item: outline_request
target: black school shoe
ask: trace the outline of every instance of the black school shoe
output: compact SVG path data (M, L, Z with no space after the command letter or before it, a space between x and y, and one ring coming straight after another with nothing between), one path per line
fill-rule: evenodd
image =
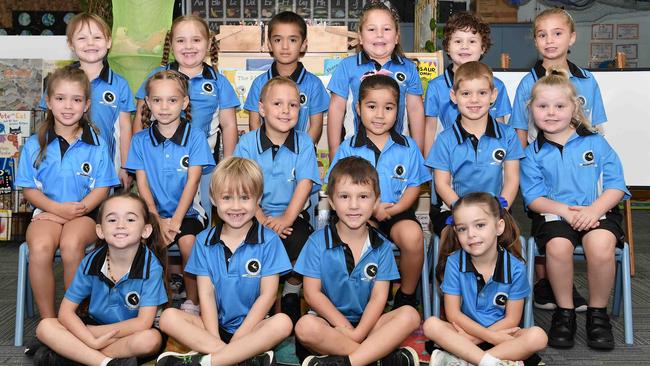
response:
M565 309L557 307L552 317L551 326L548 332L548 345L555 348L570 348L574 346L574 338L576 331L576 314L574 309Z
M403 347L397 349L386 356L377 362L377 366L420 366L419 359L417 352L413 348L409 347Z
M549 280L544 278L538 281L534 286L534 306L539 309L548 310L553 310L557 308L555 299ZM587 309L587 303L584 297L579 293L574 284L573 289L573 301L576 312L585 312Z
M129 358L115 358L111 360L107 363L107 366L139 366L138 361L136 357L133 357Z
M595 349L606 350L610 350L614 349L615 345L612 329L609 317L607 313L607 308L593 308L589 307L587 310L586 324L587 342L588 346Z
M34 356L38 349L45 345L44 344L38 340L39 339L35 337L25 345L24 354L28 356Z
M289 293L281 297L281 312L287 315L291 320L294 327L301 316L301 307L300 298L298 294L293 293Z
M82 366L82 364L73 361L61 356L51 349L45 345L43 345L35 352L33 359L33 365L36 366Z
M409 305L417 309L418 305L419 305L418 300L416 294L407 295L402 292L401 288L396 291L393 304L392 311L400 307L405 305Z
M308 357L302 362L301 366L351 366L350 361L348 356L312 356L314 355Z
M273 351L268 351L266 352L248 359L243 362L237 364L237 366L272 366L276 365L276 361Z

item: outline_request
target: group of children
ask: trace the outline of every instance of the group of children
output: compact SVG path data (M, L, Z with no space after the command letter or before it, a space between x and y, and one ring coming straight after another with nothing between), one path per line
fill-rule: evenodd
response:
M91 14L78 14L68 25L68 43L80 62L55 71L46 81L47 119L23 147L16 182L36 211L26 233L30 258L29 275L42 319L35 334L44 345L30 348L35 364L134 365L158 357L157 365L274 365L273 347L295 331L296 353L304 365L419 365L416 351L400 345L420 324L416 291L424 257L424 235L413 209L423 183L432 182L431 220L434 233L441 236L440 262L436 270L444 297L446 320L425 318L424 332L439 348L431 353L433 365L468 362L483 366L504 364L501 360L525 360L523 364L538 364L537 352L547 346L572 347L576 330L572 256L574 246L583 244L588 260L589 297L586 329L589 346L606 350L615 347L606 307L614 278L614 248L622 243L621 217L617 210L618 201L629 196L617 155L592 125L606 121L595 77L567 60L568 49L575 40L574 22L565 10L553 9L542 12L534 21L534 43L543 58L520 83L512 113L505 87L479 59L490 47L489 26L473 14L459 13L447 21L443 44L452 64L428 85L425 101L415 65L401 53L397 13L379 1L365 6L359 25L360 50L339 63L327 88L299 62L307 47L305 21L292 11L275 15L267 27L269 48L274 61L270 69L255 80L244 108L249 111L250 132L238 138L235 115L239 102L229 82L216 71L217 53L209 28L201 18L186 15L175 20L165 41L163 65L152 72L137 93L137 109L125 81L111 70L105 58L112 40L104 20ZM548 335L539 328L518 329L529 288L520 249L519 230L509 212L520 186L527 212L533 221L532 234L546 259L547 276L557 305ZM327 225L315 231L310 224L314 199L321 187L314 146L320 140L326 110L331 167L325 179L331 214ZM180 248L187 299L178 309L167 307L166 249L174 243ZM56 315L52 258L58 248L62 257L66 294ZM163 352L168 335L193 351L187 354ZM393 281L401 278L390 312L384 312ZM118 186L128 190L134 175L139 195L118 192ZM283 280L279 313L272 311ZM401 252L398 270L393 253L392 242ZM310 311L301 313L301 289ZM209 224L213 205L218 217L214 226ZM84 258L85 247L96 242L95 249ZM209 51L213 67L203 62ZM167 63L170 50L176 61Z

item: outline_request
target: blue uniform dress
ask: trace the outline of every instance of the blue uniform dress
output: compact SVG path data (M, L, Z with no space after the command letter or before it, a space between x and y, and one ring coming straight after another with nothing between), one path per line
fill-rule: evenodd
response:
M593 74L588 71L577 66L568 60L569 70L570 74L569 79L575 87L577 92L579 101L583 108L585 115L591 122L595 126L606 122L607 120L600 90L597 82ZM530 119L527 104L531 96L532 89L536 81L546 75L546 69L542 66L542 62L540 59L527 75L521 80L517 89L513 105L513 111L508 123L515 129L526 130L530 131L528 141L532 142L535 138L537 134L537 129L534 124Z
M407 188L419 186L430 180L430 175L424 164L424 160L418 147L412 138L399 134L392 128L389 133L389 137L381 152L376 145L367 137L365 127L361 125L356 135L346 140L340 145L330 166L330 171L337 161L349 156L360 156L370 162L378 172L381 196L381 202L390 203L398 203ZM408 210L379 223L380 229L388 235L393 225L398 222L407 219L419 223L413 210ZM326 180L330 177L328 172Z
M50 199L57 202L79 202L95 188L118 186L119 182L112 160L109 155L107 145L92 128L87 124L82 130L80 138L71 144L55 133L53 129L47 132L46 140L47 144L45 157L37 168L34 164L40 151L37 134L32 135L25 144L22 150L15 183L17 187L38 189ZM34 211L34 215L43 212L38 209Z
M471 256L461 249L454 252L447 259L441 289L444 294L460 296L462 300L461 312L484 327L488 327L505 317L506 303L510 300L524 300L531 290L527 279L525 263L500 246L497 246L498 254L496 265L492 277L486 282L483 276L477 271L472 262Z
M318 77L306 70L301 62L298 62L297 69L288 77L297 84L300 92L300 102L301 106L298 119L298 124L294 127L298 131L307 132L309 128L309 118L313 115L326 112L329 107L329 96L321 81ZM276 63L274 62L269 70L261 74L253 81L244 106L245 110L251 111L259 113L259 105L261 90L268 80L279 75L276 68Z
M264 190L261 202L261 207L265 215L276 217L284 214L299 182L306 179L313 182L311 194L319 191L321 184L313 142L308 134L292 129L282 145L274 145L266 133L266 126L262 124L261 128L243 135L236 147L234 155L256 161L263 171L264 181ZM283 241L291 260L295 261L309 235L312 231L309 221L308 209L304 210L302 214L297 217L292 226L295 231Z
M352 253L347 244L342 241L337 232L335 224L329 224L313 233L310 237L293 269L304 276L319 279L321 283L321 292L328 298L341 314L354 324L359 322L368 303L376 281L391 281L399 278L399 273L395 261L391 243L380 231L368 225L369 235L367 241L359 261L355 263Z
M526 158L521 161L521 190L526 208L537 198L543 197L572 206L590 206L606 189L616 189L624 192L624 199L631 197L625 183L622 165L616 153L602 135L580 126L563 146L547 140L541 131L536 140L526 148ZM567 238L575 244L580 244L581 239L589 230L576 233L560 216L541 213L533 213L533 226L531 230L542 252L547 241L558 236ZM600 221L599 229L604 229L612 232L618 240L620 246L623 242L622 237L621 216L617 207L613 207Z
M113 71L105 59L100 75L90 82L91 90L91 99L90 118L94 125L98 127L100 135L108 145L109 154L113 160L116 169L121 168L120 145L120 134L119 117L121 112L131 113L136 110L133 95L126 80L121 76ZM40 102L40 108L47 109L45 98L47 91L43 95ZM75 62L70 66L80 68L80 62Z
M437 77L429 81L424 102L425 112L425 116L430 117L434 117L438 119L444 130L450 129L455 122L459 114L457 105L452 102L450 98L450 92L453 88L454 74L452 70L454 64L450 64L445 70L444 74ZM507 91L503 82L499 78L494 78L493 81L498 93L496 101L490 108L490 115L494 118L503 117L509 115L512 109Z
M77 304L81 303L85 299L90 298L88 315L99 324L112 324L137 317L140 307L151 306L159 306L165 304L168 300L164 284L163 269L159 261L151 250L144 245L140 245L128 272L115 283L111 280L108 272L106 259L109 248L108 244L103 244L85 257L78 268L72 283L65 294L65 298Z
M407 128L407 117L405 111L407 94L422 96L423 91L417 68L414 62L404 57L395 55L383 65L372 59L363 51L356 55L350 56L342 60L337 66L333 73L327 88L332 92L347 100L348 104L344 126L346 133L341 139L355 135L361 122L356 112L356 106L358 102L360 85L362 76L381 70L388 71L397 82L400 88L400 97L398 105L398 115L394 130L404 134ZM351 92L352 99L348 98Z
M203 231L198 235L185 271L196 275L209 277L214 287L214 293L217 306L219 328L231 335L239 328L260 294L261 279L268 276L285 274L291 270L291 265L279 237L271 230L260 224L253 218L253 223L244 240L232 253L220 238L222 228L222 224L210 228Z
M452 187L455 193L460 197L473 192L488 192L496 196L501 194L504 179L503 162L510 160L518 160L524 157L523 151L514 129L507 125L497 122L489 115L484 135L479 139L465 130L460 121L461 116L458 116L456 121L451 128L442 132L431 150L425 164L434 170L440 170L450 172L452 179ZM435 233L439 235L445 225L445 220L450 214L447 207L441 208L442 202L432 205L430 213Z
M139 132L133 137L126 166L128 170L134 172L140 170L144 171L159 214L163 218L171 218L174 214L186 185L188 169L193 166L201 166L204 174L214 169L215 164L207 142L202 131L185 119L182 119L173 137L167 139L159 132L156 121L150 127ZM200 193L198 190L195 199L184 217L196 219L201 222L201 227L188 234L194 235L202 230L206 217L206 212L199 199Z

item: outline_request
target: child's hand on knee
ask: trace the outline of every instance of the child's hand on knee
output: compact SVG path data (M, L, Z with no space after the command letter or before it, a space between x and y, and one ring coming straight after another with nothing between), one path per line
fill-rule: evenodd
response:
M270 228L276 232L282 239L286 239L286 237L290 236L293 230L294 229L290 226L294 223L284 216L286 215L282 215L277 217L268 217L266 221L266 226Z
M452 325L460 335L469 340L473 343L476 344L482 343L484 341L479 338L473 336L464 331L461 327L456 324L457 323L451 322Z
M340 332L347 337L358 343L359 343L363 341L363 337L357 332L355 328L351 327L347 327L339 326L334 328Z
M388 220L392 217L391 216L386 210L394 205L393 203L385 203L383 202L378 205L373 214L373 216L379 221L383 221Z
M492 339L488 340L491 344L497 345L502 343L508 341L514 340L515 338L513 334L520 330L519 326L514 328L502 329L503 330L493 331L492 334Z
M104 349L118 339L113 337L116 336L119 331L118 329L114 329L110 331L91 340L90 344L88 344L89 347L98 350Z
M61 208L60 208L62 216L63 217L69 220L82 216L86 213L86 207L84 203L78 202L65 202L60 204Z
M69 221L69 220L66 219L57 215L47 212L41 212L32 218L32 221L36 221L40 220L51 221L56 223L62 225Z
M602 215L590 206L572 206L569 210L576 212L572 225L573 229L580 231L592 229L598 227L600 218Z

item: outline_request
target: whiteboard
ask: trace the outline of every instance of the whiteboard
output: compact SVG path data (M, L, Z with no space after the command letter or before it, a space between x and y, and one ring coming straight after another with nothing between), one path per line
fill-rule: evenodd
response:
M600 87L608 120L604 125L605 137L618 154L623 164L626 184L630 186L650 186L650 71L631 71L593 71ZM511 102L513 101L518 83L526 72L495 72L495 76L505 83Z

